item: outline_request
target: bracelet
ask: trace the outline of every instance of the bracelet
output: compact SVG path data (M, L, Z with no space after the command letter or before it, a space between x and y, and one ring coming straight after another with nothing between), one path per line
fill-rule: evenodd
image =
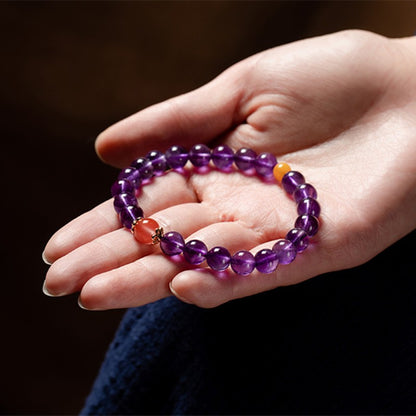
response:
M112 186L111 191L115 210L123 226L131 231L138 242L144 244L160 244L161 251L168 256L182 255L189 264L199 265L206 260L209 267L216 271L224 271L230 266L236 274L244 276L250 274L255 269L262 273L273 273L279 264L289 264L294 260L297 254L302 252L309 246L309 239L317 233L319 225L320 206L317 200L317 191L313 186L305 182L304 176L299 171L293 171L287 163L278 163L275 156L270 153L262 153L258 155L251 149L242 148L235 152L226 145L218 146L211 151L205 144L196 144L188 151L180 146L173 146L164 153L155 150L133 161L130 166L121 171L116 182ZM254 255L246 250L241 250L232 255L226 248L218 246L210 249L201 241L196 239L186 242L180 233L173 231L165 232L154 219L144 217L143 211L138 204L136 193L151 177L163 175L167 170L181 171L188 161L197 169L205 168L211 163L220 171L230 171L235 167L246 174L252 172L265 179L275 179L296 202L298 215L293 228L289 230L285 237L277 240L271 249L262 249Z

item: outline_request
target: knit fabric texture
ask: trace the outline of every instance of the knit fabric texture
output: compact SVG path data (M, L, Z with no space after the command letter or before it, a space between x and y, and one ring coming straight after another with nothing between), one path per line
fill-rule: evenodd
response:
M403 257L403 251L415 246L415 232L364 265L350 270L320 276L298 285L279 288L269 292L231 302L214 309L203 309L184 303L172 297L127 311L111 345L81 415L134 414L249 414L374 413L407 414L416 412L416 273L412 256Z

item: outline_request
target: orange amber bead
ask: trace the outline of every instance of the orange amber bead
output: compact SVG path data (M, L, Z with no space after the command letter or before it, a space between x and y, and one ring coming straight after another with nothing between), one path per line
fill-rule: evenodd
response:
M138 220L134 226L133 233L135 238L139 243L146 244L154 244L153 238L156 234L156 230L160 228L158 223L154 220L150 218L143 218Z
M286 163L278 163L273 169L273 174L275 178L277 181L281 182L284 175L291 170L291 167Z

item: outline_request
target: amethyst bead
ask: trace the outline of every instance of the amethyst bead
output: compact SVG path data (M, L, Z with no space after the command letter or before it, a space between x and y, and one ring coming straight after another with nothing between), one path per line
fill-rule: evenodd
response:
M254 164L255 166L256 171L260 176L267 177L273 175L273 169L277 162L276 158L273 154L269 153L261 153L255 160Z
M294 261L295 258L297 254L297 250L293 243L286 239L279 239L274 245L272 249L277 255L277 256L279 263L284 265L289 264Z
M310 197L314 199L317 199L317 192L315 188L311 185L306 183L297 187L293 194L293 196L296 202L297 203L306 198Z
M217 146L212 152L212 153L211 157L214 164L218 169L228 169L232 164L234 160L234 153L231 148L225 145L220 145L222 146Z
M161 238L160 242L160 246L163 253L169 256L180 255L183 251L185 244L183 237L177 232L173 231L167 233Z
M131 166L135 168L139 171L141 180L142 179L148 179L152 177L153 175L153 167L152 163L149 159L142 157L141 157L132 162Z
M143 216L143 211L140 207L136 206L125 206L127 207L122 208L119 214L120 218L120 220L123 226L128 229L131 229L132 226L134 221L138 218Z
M125 193L129 193L134 194L135 190L133 184L129 181L125 179L119 179L113 184L111 188L111 192L112 196L119 194Z
M199 167L203 167L208 165L211 159L211 152L207 145L201 144L197 144L192 147L189 152L189 159L194 166Z
M137 206L137 200L134 194L128 193L124 193L122 194L118 194L114 196L113 204L115 210L118 214L124 207L131 206Z
M242 171L246 171L251 169L254 168L255 162L257 155L252 149L245 148L241 148L235 153L234 157L234 161L237 167Z
M184 167L188 160L188 153L183 147L175 145L168 149L165 153L166 160L169 166L173 169L179 169Z
M282 185L285 190L289 195L293 194L297 187L305 183L305 179L303 175L299 172L295 171L290 171L284 175L282 179Z
M275 271L278 265L278 261L277 254L273 250L267 249L263 249L256 253L255 257L255 261L257 270L261 272L266 274L271 273Z
M253 254L245 250L241 250L234 254L231 258L231 267L233 271L237 274L244 276L249 275L254 270L255 266L255 260Z
M118 179L124 179L130 181L136 189L138 188L141 182L140 177L140 172L136 169L132 167L128 167L124 169L123 169L118 176Z
M299 228L304 230L308 235L310 237L314 236L317 232L319 227L319 223L317 218L313 216L304 214L306 215L299 216L296 220L295 224L295 228Z
M297 209L297 211L300 216L305 214L310 215L315 217L319 217L320 213L320 206L318 202L315 199L311 198L307 198L299 202Z
M184 258L190 263L196 265L200 264L205 260L208 250L206 246L202 241L198 240L192 240L186 243L183 251Z
M206 258L208 266L212 269L216 271L224 271L230 266L231 256L228 250L223 247L218 246L213 248L206 253Z
M293 243L298 253L303 252L307 248L309 243L309 239L307 234L304 230L297 228L293 228L287 233L286 238L288 240Z
M146 157L151 163L153 167L153 171L155 175L160 175L164 173L167 168L167 162L165 156L162 152L155 150L149 152L146 156Z

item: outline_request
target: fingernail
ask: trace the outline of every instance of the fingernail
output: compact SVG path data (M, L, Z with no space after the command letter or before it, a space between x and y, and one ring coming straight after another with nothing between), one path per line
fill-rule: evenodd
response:
M46 258L45 251L42 253L42 259L44 263L50 266L52 263Z
M172 280L169 284L169 288L171 292L175 297L184 302L189 304L193 304L193 302L191 302L185 298L181 296L174 290L172 284Z
M80 297L78 297L78 305L81 309L89 311L91 309L87 309L82 303Z
M44 281L42 289L43 293L47 296L52 297L58 297L63 296L66 294L64 293L54 294L49 291L46 286L46 281Z

